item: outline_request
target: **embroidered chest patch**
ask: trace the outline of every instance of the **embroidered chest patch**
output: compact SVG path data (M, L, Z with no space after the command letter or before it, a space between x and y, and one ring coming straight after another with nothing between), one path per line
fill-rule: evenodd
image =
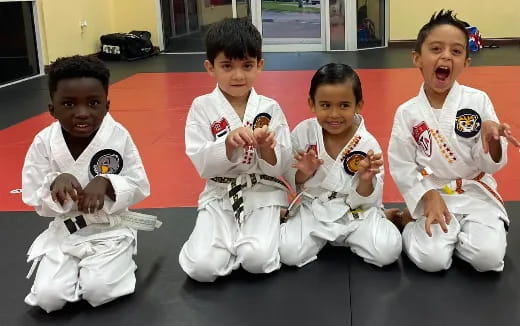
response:
M416 143L421 149L426 156L431 157L432 151L432 139L430 131L428 127L424 121L420 122L420 123L413 127L412 132L414 138Z
M261 128L265 125L269 126L271 119L271 115L267 113L260 113L254 118L253 123L253 130L257 128Z
M89 166L90 174L94 177L103 174L119 174L123 167L123 160L121 155L116 151L112 149L105 149L96 153L92 158Z
M479 133L482 123L481 118L477 112L471 109L462 109L457 112L456 117L455 126L455 130L456 134L460 136L465 138L469 138L473 137Z
M227 134L229 132L230 128L228 121L223 116L220 120L216 121L214 121L211 125L211 130L214 136L218 138L223 136Z
M353 175L358 171L359 167L359 163L366 158L367 154L361 151L353 151L349 153L348 153L343 161L343 167L347 174L352 175Z

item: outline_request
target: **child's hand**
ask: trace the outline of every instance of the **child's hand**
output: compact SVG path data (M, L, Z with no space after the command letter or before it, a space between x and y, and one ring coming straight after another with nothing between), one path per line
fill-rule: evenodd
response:
M312 150L306 152L302 150L299 150L295 153L294 158L297 161L291 166L297 169L302 174L309 177L313 175L319 167L323 164L323 160L318 158L317 154Z
M511 128L508 124L504 123L500 124L491 120L487 120L482 123L481 134L481 138L482 140L484 153L488 153L493 142L498 143L500 137L504 137L512 144L516 147L520 147L520 143L511 133Z
M253 133L255 140L257 144L260 148L267 148L274 149L276 145L275 133L271 131L268 130L268 125L265 125L260 128L258 128L254 129Z
M225 142L229 149L234 150L241 147L256 146L256 141L251 128L247 127L240 127L235 129L229 133L227 137Z
M444 201L438 191L434 190L430 190L424 194L422 198L424 203L424 215L426 218L425 229L428 236L432 237L431 224L435 224L439 223L442 229L446 234L448 231L448 226L451 220L451 216Z
M100 176L95 176L85 188L82 195L79 197L78 206L78 210L84 213L94 213L98 210L102 209L104 205L104 197L109 191L112 187L111 182L107 179Z
M383 164L382 157L381 153L374 154L373 150L369 150L365 159L359 162L358 169L357 173L361 181L371 181L376 174L380 172L380 168Z
M51 187L51 196L54 202L58 201L62 207L67 201L67 194L75 203L78 199L78 196L83 192L82 188L78 181L72 174L66 173L62 173L52 182Z

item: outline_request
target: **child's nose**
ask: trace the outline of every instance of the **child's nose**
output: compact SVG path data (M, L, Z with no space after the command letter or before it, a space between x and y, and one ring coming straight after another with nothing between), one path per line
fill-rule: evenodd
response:
M236 79L242 79L244 76L244 74L242 70L240 69L234 69L233 72L233 78Z
M87 105L86 105L81 104L77 106L76 112L76 116L79 117L86 117L88 116L88 112L89 108L88 109Z

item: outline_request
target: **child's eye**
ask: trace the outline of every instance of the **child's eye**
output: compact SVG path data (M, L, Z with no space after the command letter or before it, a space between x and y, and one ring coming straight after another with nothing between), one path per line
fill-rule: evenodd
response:
M432 47L431 50L436 53L440 52L441 48L439 47Z
M229 64L224 64L223 63L222 68L227 71L231 69L231 65Z
M251 70L253 68L253 64L249 63L248 63L244 65L244 68L247 70Z
M453 50L453 54L458 55L462 54L462 51L458 49L454 49L456 50Z
M72 102L64 102L63 101L62 106L66 108L70 108L74 107L74 103Z
M329 108L330 106L330 104L326 103L321 103L320 106L322 108Z
M92 100L88 102L88 106L93 108L94 107L95 107L101 103L97 100Z
M346 109L350 107L350 104L348 103L342 103L341 105L340 103L340 108L342 109Z

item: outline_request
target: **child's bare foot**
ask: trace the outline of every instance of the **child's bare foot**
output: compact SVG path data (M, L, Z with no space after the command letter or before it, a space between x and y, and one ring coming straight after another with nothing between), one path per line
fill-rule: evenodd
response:
M402 211L396 208L390 208L392 209L387 209L385 210L385 214L386 218L392 222L399 230L401 232L402 232L404 228L409 222L413 220L413 219L408 209L406 208Z

